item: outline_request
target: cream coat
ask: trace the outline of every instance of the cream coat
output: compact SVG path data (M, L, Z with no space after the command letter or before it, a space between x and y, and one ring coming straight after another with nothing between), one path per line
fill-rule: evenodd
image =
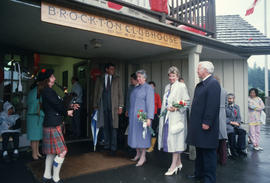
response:
M164 122L168 119L169 126L168 133L168 152L174 152L183 151L186 149L186 145L185 140L187 132L186 115L186 110L181 110L179 111L172 112L168 111L166 116L160 118L159 125L159 133L158 144L159 150L164 147L163 146L162 138L163 134L163 128ZM171 90L170 94L168 98L168 107L172 106L172 104L181 101L179 100L184 100L188 105L190 98L185 84L177 81L176 82L172 84ZM173 135L171 127L176 123L183 123L184 125L184 130L178 133L174 134ZM170 88L170 84L168 84L165 88L165 90L162 103L162 107L161 111L163 111L166 107L166 97L168 93Z

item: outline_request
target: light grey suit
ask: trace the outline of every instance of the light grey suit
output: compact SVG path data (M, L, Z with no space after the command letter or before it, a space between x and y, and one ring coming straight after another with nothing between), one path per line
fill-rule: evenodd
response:
M228 139L227 133L226 116L226 108L225 108L227 104L227 93L225 89L221 87L220 104L219 121L219 139Z

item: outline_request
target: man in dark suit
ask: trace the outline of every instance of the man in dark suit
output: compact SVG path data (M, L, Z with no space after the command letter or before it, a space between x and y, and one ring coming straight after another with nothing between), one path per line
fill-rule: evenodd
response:
M94 95L94 108L99 110L98 122L97 127L103 127L104 137L104 149L111 151L111 154L114 155L117 149L117 130L119 126L119 116L122 112L123 104L123 98L121 81L119 76L115 75L115 65L111 63L105 64L105 73L102 77L97 78L96 83Z
M233 159L235 159L239 156L247 156L246 151L245 153L246 143L246 131L240 127L241 123L240 107L239 106L235 104L235 98L234 94L231 93L227 95L228 105L227 107L226 105L226 113L227 131L228 135L229 147L231 152L231 156L229 156ZM237 136L237 143L236 140L236 134Z
M219 84L217 80L213 78L212 74L214 71L214 65L210 62L206 61L199 63L197 73L199 77L202 81L198 83L195 89L192 105L189 125L187 139L187 143L196 147L195 173L193 176L189 176L189 178L193 178L197 180L203 181L203 183L216 183L216 163L217 157L216 150L218 146L219 126L219 117L220 95L221 89Z

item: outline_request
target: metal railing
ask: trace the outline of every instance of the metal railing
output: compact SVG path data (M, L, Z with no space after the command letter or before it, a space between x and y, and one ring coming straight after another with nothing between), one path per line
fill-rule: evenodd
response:
M175 26L184 25L198 30L204 32L206 36L215 37L216 29L216 21L215 4L215 0L168 0L168 7L169 11L168 14L160 12L153 11L144 7L136 5L135 3L130 3L125 1L119 0L106 0L141 12L147 14L151 15L157 18L162 22L171 24Z

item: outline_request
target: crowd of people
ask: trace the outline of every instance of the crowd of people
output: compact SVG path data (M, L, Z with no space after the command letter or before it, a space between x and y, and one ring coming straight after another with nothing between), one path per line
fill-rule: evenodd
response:
M155 81L147 82L147 72L141 69L131 75L131 84L128 89L125 105L122 90L122 83L119 76L115 74L115 65L111 63L105 64L105 74L97 78L95 85L93 108L99 111L97 127L103 127L104 143L104 149L114 156L117 150L117 133L119 125L119 116L125 111L125 115L128 119L128 126L126 132L128 136L127 145L137 153L131 160L136 162L137 167L143 166L147 160L146 153L154 150L157 141L159 150L172 154L171 165L163 175L169 176L175 174L183 168L181 155L188 147L195 147L196 151L194 174L188 177L192 179L201 180L205 183L216 183L216 173L217 159L221 165L226 163L228 151L231 159L247 155L246 148L246 138L249 138L255 150L263 150L259 145L260 138L261 113L264 108L264 103L258 96L258 90L254 88L249 90L248 105L248 118L249 130L248 134L241 126L242 122L240 112L240 108L235 102L235 94L226 92L220 85L218 77L214 76L214 65L210 62L206 61L199 63L197 70L198 77L202 80L196 86L191 104L190 97L186 86L177 67L171 66L168 70L168 83L164 89L164 94L161 101L159 94L155 92ZM76 85L78 81L75 77L71 79L75 87L71 90L78 95L72 102L65 103L52 88L55 83L54 71L50 69L42 69L39 73L37 79L28 95L27 130L28 138L31 142L33 160L43 157L39 151L39 141L42 140L42 153L46 155L43 182L47 183L51 182L58 183L62 182L59 176L60 170L68 150L63 135L63 116L77 116L73 118L74 136L80 136L79 124L79 117L82 91L81 87ZM9 138L13 137L14 147L13 156L17 158L19 154L18 150L20 127L20 116L16 114L13 105L6 101L3 111L0 115L0 133L3 139L3 158L8 157L7 145Z

